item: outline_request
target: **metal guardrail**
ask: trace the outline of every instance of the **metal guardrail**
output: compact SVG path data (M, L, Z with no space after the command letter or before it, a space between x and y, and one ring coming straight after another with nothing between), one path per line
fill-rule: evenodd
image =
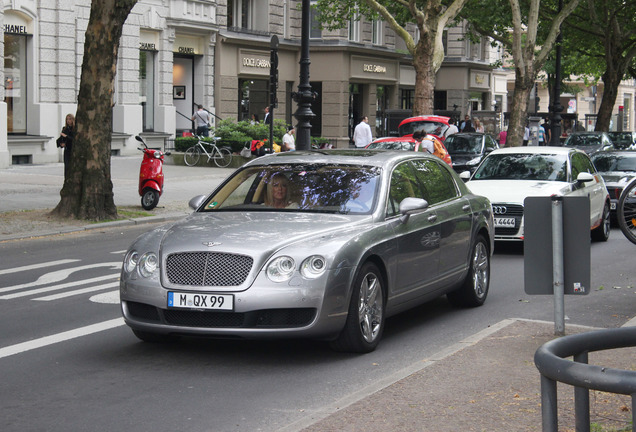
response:
M632 420L636 411L636 371L627 371L588 364L588 353L598 351L636 346L636 327L625 327L626 328L600 330L562 337L546 343L535 352L534 362L541 375L542 432L558 432L557 393L557 381L575 386L575 431L580 432L590 432L590 414L589 389L632 396ZM564 359L572 356L574 361Z

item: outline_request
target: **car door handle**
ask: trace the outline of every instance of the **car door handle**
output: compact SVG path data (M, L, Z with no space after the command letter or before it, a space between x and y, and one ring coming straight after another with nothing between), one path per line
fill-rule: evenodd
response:
M471 210L471 206L468 204L467 204L463 206L462 209L464 211L469 211Z
M428 221L431 222L435 222L437 219L437 215L431 215L429 216L428 217Z

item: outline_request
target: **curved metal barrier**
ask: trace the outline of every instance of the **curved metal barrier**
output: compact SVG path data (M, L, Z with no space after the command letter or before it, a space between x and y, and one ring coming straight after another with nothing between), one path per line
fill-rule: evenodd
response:
M557 393L557 381L575 386L575 431L580 432L590 432L590 416L589 389L632 396L632 420L636 411L636 372L603 367L588 364L588 353L598 351L636 346L636 327L624 327L624 328L600 330L562 337L546 343L535 352L534 361L541 375L542 432L558 432ZM564 359L572 356L574 361Z

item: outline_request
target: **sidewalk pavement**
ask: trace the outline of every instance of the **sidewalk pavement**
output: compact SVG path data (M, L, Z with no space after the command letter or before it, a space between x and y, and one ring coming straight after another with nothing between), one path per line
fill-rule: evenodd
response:
M554 338L554 323L511 319L501 322L469 338L388 377L378 380L360 391L321 409L305 413L303 419L282 428L280 432L357 432L416 431L435 432L458 431L519 432L541 430L541 406L540 375L534 364L534 353L544 343ZM60 221L47 217L50 208L43 208L41 200L47 188L32 187L27 200L22 199L24 212L0 208L0 241L22 241L27 238L172 220L191 213L184 199L197 194L183 193L193 188L192 180L183 179L183 189L174 194L175 199L160 199L159 206L151 212L154 216L99 224L87 224L82 221ZM600 431L629 430L631 419L631 399L627 396L610 394L592 391L590 395L590 409L591 421L602 426ZM625 370L636 370L636 347L617 350L590 353L589 364ZM574 411L573 388L560 383L558 399L560 430L574 432ZM29 174L36 174L41 182L40 170L27 170L12 176L0 170L0 191L11 190L16 193L21 183L29 184ZM217 171L209 178L194 168L188 173L208 185L220 182L230 171ZM565 333L571 334L594 330L588 327L568 325ZM124 204L140 207L134 194L126 190ZM59 182L60 172L47 178ZM12 178L16 185L7 185L6 178ZM636 318L625 324L636 327Z

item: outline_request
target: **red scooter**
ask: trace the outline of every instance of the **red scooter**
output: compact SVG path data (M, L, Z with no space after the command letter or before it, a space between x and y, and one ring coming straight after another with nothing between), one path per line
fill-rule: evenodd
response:
M138 191L141 198L141 205L146 210L151 210L156 207L163 190L164 176L162 170L164 155L170 155L170 152L163 152L159 150L149 149L143 138L135 135L135 139L143 144L143 147L137 147L144 154L140 169L139 184Z

